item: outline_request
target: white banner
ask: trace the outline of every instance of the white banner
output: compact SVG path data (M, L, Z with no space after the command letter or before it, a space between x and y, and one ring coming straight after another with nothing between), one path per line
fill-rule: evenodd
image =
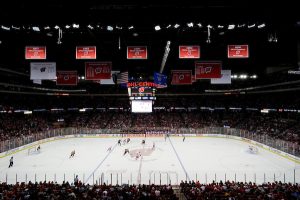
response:
M42 80L38 79L34 79L33 82L34 84L38 84L41 85L42 84Z
M30 80L51 80L56 79L56 63L54 62L32 62L34 63L30 63L31 70L30 73Z
M221 70L221 78L212 78L211 80L211 84L231 84L231 70Z
M119 75L120 71L111 71L111 78L109 79L102 79L100 80L100 84L107 85L112 85L116 84L117 76L118 73Z

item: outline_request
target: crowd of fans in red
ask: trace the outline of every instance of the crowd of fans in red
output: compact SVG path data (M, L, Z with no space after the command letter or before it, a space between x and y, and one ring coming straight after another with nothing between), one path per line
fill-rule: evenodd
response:
M6 140L17 137L29 135L51 129L62 127L91 128L92 129L121 129L125 130L130 129L140 133L145 132L151 133L151 129L157 129L162 128L163 130L167 129L190 128L219 127L227 127L243 129L258 134L268 135L274 138L282 139L300 144L300 117L298 113L280 113L276 112L264 114L257 111L194 111L180 110L158 111L148 114L134 114L129 111L111 111L99 112L93 111L82 113L75 112L73 113L66 112L60 113L39 113L30 115L18 114L0 114L0 141Z
M4 183L0 183L0 199L54 199L52 200L63 199L69 200L74 199L95 199L112 200L116 199L125 200L137 200L141 199L150 200L177 200L179 199L175 194L174 190L171 185L118 185L114 186L105 184L101 185L85 185L79 181L71 184L67 182L59 184L53 182L27 183L29 184L21 183L11 185ZM250 182L249 183L237 182L214 182L207 184L191 181L189 182L180 182L180 190L185 196L187 200L204 200L209 199L222 200L222 199L231 200L296 200L300 198L300 185L296 184L278 182L258 184Z
M80 199L94 200L98 199L105 200L113 200L117 199L122 200L137 200L141 199L150 200L176 200L178 199L174 193L174 191L170 185L126 185L118 186L120 185L113 186L104 184L102 185L86 185L79 182L74 184L70 184L66 182L59 184L51 182L47 182L33 183L29 182L28 184L22 183L18 183L14 185L9 185L5 183L0 184L0 198L5 200L9 199L47 199L56 200L61 199L65 200Z
M300 185L296 184L278 182L270 183L256 184L251 182L247 183L239 182L232 182L228 181L223 183L222 181L218 183L214 182L209 184L203 184L198 181L197 182L191 181L193 182L181 182L180 186L182 191L185 195L188 200L197 200L214 199L239 200L287 200L296 200L300 199Z

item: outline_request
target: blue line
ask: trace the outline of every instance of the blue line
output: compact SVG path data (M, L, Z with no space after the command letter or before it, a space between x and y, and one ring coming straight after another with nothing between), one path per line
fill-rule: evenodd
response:
M89 176L85 182L86 184L88 181L92 176L99 168L108 157L110 155L117 145L118 144L115 144L112 150L108 152L108 153L105 157L98 165L95 169Z
M178 160L179 160L181 166L184 171L186 176L187 176L188 181L190 181L189 175L188 174L179 156L174 146L173 145L172 141L171 140L169 136L168 138L170 143L176 155Z

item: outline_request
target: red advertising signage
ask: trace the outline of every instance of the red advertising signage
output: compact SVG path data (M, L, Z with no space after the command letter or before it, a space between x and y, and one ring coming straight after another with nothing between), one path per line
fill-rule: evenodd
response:
M179 58L182 59L195 59L200 58L200 46L179 46Z
M127 49L127 59L147 59L147 47L145 46L128 46Z
M76 59L96 59L96 46L77 46L76 49Z
M96 80L107 79L111 79L111 75L112 63L110 62L86 62L85 65L85 79L88 80Z
M46 59L46 47L44 46L26 46L25 49L25 59Z
M221 78L221 74L222 64L221 62L196 62L195 65L195 78L198 79L206 79L217 78Z
M249 49L248 45L228 45L228 58L249 58Z
M172 79L171 84L174 85L188 85L192 84L192 70L173 70L171 71L172 75Z
M78 79L77 71L57 71L57 75L56 84L59 85L77 85Z

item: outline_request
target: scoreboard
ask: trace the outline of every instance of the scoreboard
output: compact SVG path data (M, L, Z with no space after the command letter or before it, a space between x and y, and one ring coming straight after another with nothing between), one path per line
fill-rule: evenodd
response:
M128 88L128 92L130 100L155 100L156 98L155 96L156 88L154 84L155 83L147 82L132 82L127 84Z
M128 93L131 105L131 112L136 113L151 113L153 109L153 105L155 100L156 100L155 94L156 90L156 85L152 82L129 82L127 85L128 89Z

